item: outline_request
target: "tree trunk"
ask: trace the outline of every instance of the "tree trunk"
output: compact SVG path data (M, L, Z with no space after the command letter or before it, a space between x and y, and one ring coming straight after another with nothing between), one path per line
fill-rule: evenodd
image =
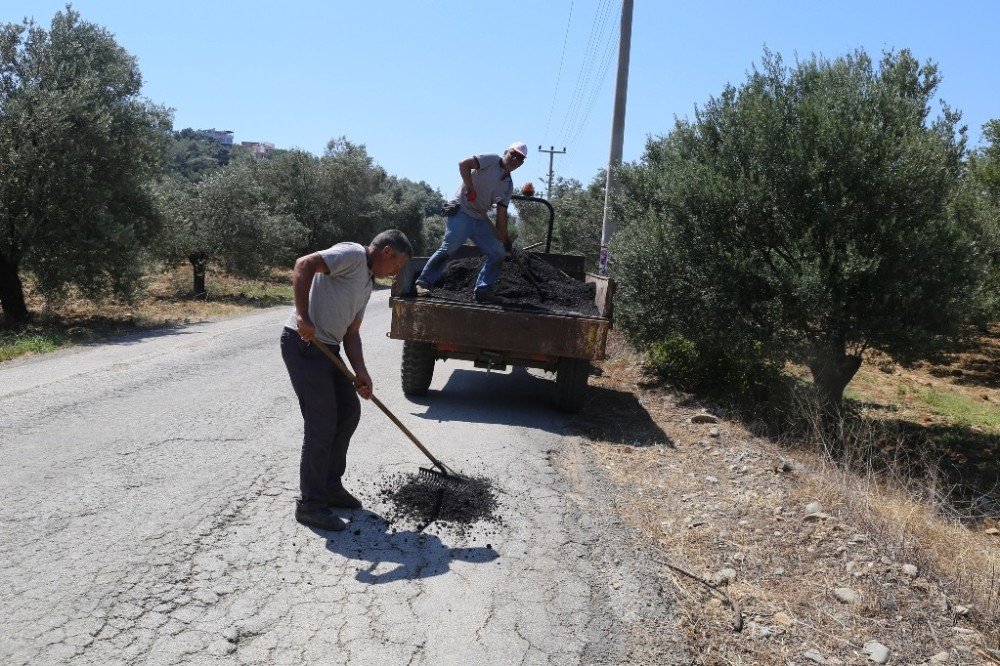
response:
M197 253L189 256L189 260L193 268L193 298L205 298L207 294L205 286L205 277L207 265L206 257L204 253Z
M860 356L847 355L844 343L836 342L825 350L818 350L809 364L813 380L813 384L825 413L839 416L842 410L844 390L859 369L862 361Z
M18 265L0 253L0 306L3 312L5 324L10 327L25 323L28 319L28 311L25 300L22 283L18 273Z
M843 426L843 394L847 385L860 367L862 360L860 356L854 356L846 354L846 346L843 342L835 341L830 346L816 350L809 365L813 379L813 386L817 395L820 409L818 426L823 440L826 444L828 454L835 460L841 460L846 452Z

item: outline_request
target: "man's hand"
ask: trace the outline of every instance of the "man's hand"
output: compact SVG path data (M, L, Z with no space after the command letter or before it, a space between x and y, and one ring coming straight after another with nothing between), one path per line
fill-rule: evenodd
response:
M297 330L302 340L306 342L310 342L315 339L315 326L308 317L297 315L296 318L297 326Z
M476 201L477 195L475 189L469 188L466 195L467 201L472 202Z
M356 373L355 387L358 395L367 400L371 398L373 390L373 384L371 378L367 371Z

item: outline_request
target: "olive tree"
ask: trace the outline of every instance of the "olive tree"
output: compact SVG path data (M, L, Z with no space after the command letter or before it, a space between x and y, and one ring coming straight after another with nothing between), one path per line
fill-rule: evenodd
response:
M265 195L265 190L256 179L251 163L241 162L217 169L196 185L173 179L166 180L159 188L161 214L164 219L163 253L168 259L189 261L193 274L193 296L206 296L205 275L209 264L215 264L239 276L256 277L275 265L289 265L308 231L290 215L275 211L273 203Z
M140 97L142 78L135 58L125 51L105 29L82 20L70 7L54 16L48 31L31 20L0 25L0 303L7 323L20 323L28 318L21 274L30 270L37 288L47 296L58 296L74 285L85 295L95 299L111 294L130 296L140 284L147 248L158 231L149 184L165 163L170 114Z
M815 56L789 67L769 51L740 87L728 86L696 112L693 120L679 119L667 136L649 140L640 163L622 169L623 213L634 221L614 239L612 269L620 285L616 320L633 340L651 344L674 336L780 362L792 361L808 365L818 394L828 407L839 411L845 387L860 367L866 349L880 349L903 363L932 355L965 325L976 288L983 278L983 261L969 223L954 212L964 164L964 128L958 128L959 115L944 104L938 117L930 118L930 106L941 79L934 63L921 64L906 50L885 54L877 65L862 51L831 60Z
M981 326L1000 320L1000 120L991 120L982 127L985 144L971 155L967 188L972 209L969 213L980 221L980 242L987 258L988 268L988 277L982 288L981 310L976 314Z

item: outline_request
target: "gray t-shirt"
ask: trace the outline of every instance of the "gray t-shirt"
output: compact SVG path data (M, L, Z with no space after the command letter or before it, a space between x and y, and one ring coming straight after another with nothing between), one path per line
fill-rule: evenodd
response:
M326 344L340 345L347 328L358 316L363 316L373 288L373 279L365 246L356 243L344 242L319 252L329 269L329 274L318 273L314 275L309 294L309 315L316 328L316 337ZM297 329L296 314L294 308L285 326L293 330Z
M472 172L472 180L477 196L475 202L469 202L466 197L467 192L463 183L456 193L455 198L458 202L462 211L475 218L489 221L488 212L494 205L508 206L513 192L513 184L510 175L504 175L501 156L496 154L483 154L475 156L480 166Z

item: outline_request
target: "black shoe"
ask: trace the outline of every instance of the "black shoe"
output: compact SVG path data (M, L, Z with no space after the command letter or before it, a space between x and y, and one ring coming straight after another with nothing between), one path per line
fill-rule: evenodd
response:
M304 525L322 530L333 531L343 531L346 527L346 523L338 517L329 512L328 508L305 510L297 506L295 513L295 517L298 522Z
M341 489L332 493L329 498L329 507L352 509L358 509L362 508L362 503L355 497L345 489Z
M474 294L475 301L479 303L494 304L502 304L502 300L490 291L476 291Z

